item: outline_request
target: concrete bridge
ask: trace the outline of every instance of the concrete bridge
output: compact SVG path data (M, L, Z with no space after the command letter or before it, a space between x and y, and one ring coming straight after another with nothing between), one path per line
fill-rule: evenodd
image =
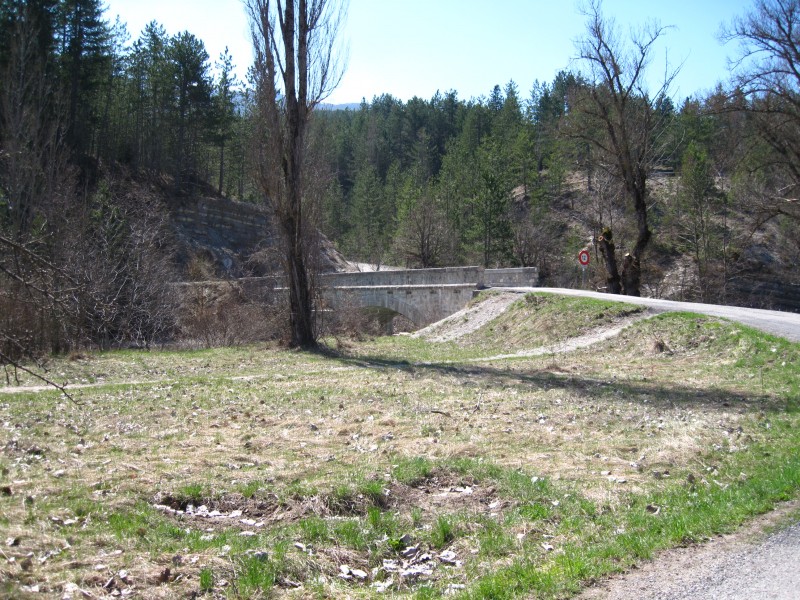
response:
M538 285L538 272L536 268L496 269L485 269L481 267L450 267L435 269L396 270L348 273L331 273L320 275L318 279L318 290L327 308L337 311L376 307L390 310L405 316L419 328L442 319L464 308L479 290L494 287L529 287ZM252 278L241 281L250 292L283 289L282 281L275 278Z

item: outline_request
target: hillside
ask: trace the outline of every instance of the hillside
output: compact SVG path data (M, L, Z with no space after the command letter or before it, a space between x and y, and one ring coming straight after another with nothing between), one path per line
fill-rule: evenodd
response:
M212 275L224 278L272 274L280 271L280 238L265 208L256 204L240 202L219 196L192 197L170 211L171 222L179 243L178 259L180 263L188 266L193 261L205 262L212 270ZM320 272L342 271L351 268L326 237L320 233L318 261Z
M178 280L205 279L226 279L271 274L280 271L280 235L270 217L268 207L255 202L243 202L218 194L213 187L199 180L192 180L191 192L176 194L172 178L165 175L158 177L136 175L122 165L116 165L97 174L99 186L107 189L114 202L121 206L138 203L148 205L167 220L172 238L163 248L172 254L164 258L174 260L177 269L175 276ZM322 273L352 269L324 235L320 234L318 267Z
M170 207L171 221L179 243L179 262L186 267L192 260L206 263L206 277L234 277L263 274L280 268L274 254L276 237L267 225L268 220L262 207L221 197L208 188L203 195L192 196L175 205L165 196L162 201ZM800 308L800 280L794 267L800 259L800 247L792 247L784 224L778 220L768 221L753 232L753 214L732 206L725 216L728 254L725 268L729 271L719 299L727 304L799 312ZM585 281L589 289L603 289L605 273L596 248L591 241L591 207L594 200L584 178L576 175L567 178L568 184L551 204L541 229L548 239L539 256L542 285L556 287L578 287ZM677 226L663 213L681 180L680 174L660 174L652 179L654 206L663 211L654 210L654 238L645 263L644 295L675 300L700 300L698 274L695 258L689 250L673 243ZM353 270L344 256L336 250L337 240L331 242L322 236L321 267L323 272ZM519 186L512 197L512 209L518 219L531 219L530 199ZM583 280L577 262L577 249L589 248L592 259Z
M654 172L649 181L652 196L651 223L653 238L644 260L643 296L683 301L701 301L751 307L800 312L800 277L795 266L800 260L800 246L790 222L780 218L764 219L757 206L744 206L732 203L721 213L709 216L708 228L716 228L713 238L707 242L714 245L715 256L708 258L705 288L699 271L696 250L686 240L686 226L680 225L681 209L675 205L676 190L681 187L681 174ZM584 246L592 255L585 280L589 289L604 290L606 273L592 236L595 211L611 211L613 220L619 223L619 237L628 236L627 211L610 205L598 206L597 190L588 190L585 177L575 174L568 177L564 190L551 204L542 229L549 232L548 248L542 252L542 285L557 287L580 287L582 279L577 259L577 251ZM524 196L518 193L514 202L521 218L531 218ZM731 185L729 181L717 180L714 192L720 195Z

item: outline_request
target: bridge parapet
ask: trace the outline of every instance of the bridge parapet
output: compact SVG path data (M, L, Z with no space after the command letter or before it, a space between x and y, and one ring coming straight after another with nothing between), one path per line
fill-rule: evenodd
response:
M319 276L319 282L324 287L396 286L413 285L455 285L472 284L481 287L483 283L484 271L483 267L446 267L448 268L391 270L348 273L327 273Z
M538 286L538 269L535 267L523 267L521 268L486 269L484 273L483 285L486 287L534 287Z
M476 289L488 287L532 287L538 285L538 269L534 267L495 269L487 269L471 265L470 267L452 267L428 269L414 269L354 272L325 273L318 276L318 282L321 288L332 287L354 288L361 287L405 286L422 285L426 286L453 285L474 285ZM284 277L268 277L244 278L239 280L247 289L280 288L285 287Z

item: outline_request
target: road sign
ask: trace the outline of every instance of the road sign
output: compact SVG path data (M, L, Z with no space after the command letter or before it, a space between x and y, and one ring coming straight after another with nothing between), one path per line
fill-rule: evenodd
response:
M589 251L584 249L579 252L578 258L580 265L585 267L589 264L590 260L590 256Z

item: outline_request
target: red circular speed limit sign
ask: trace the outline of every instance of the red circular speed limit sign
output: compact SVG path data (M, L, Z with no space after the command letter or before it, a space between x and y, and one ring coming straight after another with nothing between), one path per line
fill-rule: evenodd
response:
M581 266L586 266L589 264L590 260L590 255L588 251L589 250L581 250L578 255L579 262Z

